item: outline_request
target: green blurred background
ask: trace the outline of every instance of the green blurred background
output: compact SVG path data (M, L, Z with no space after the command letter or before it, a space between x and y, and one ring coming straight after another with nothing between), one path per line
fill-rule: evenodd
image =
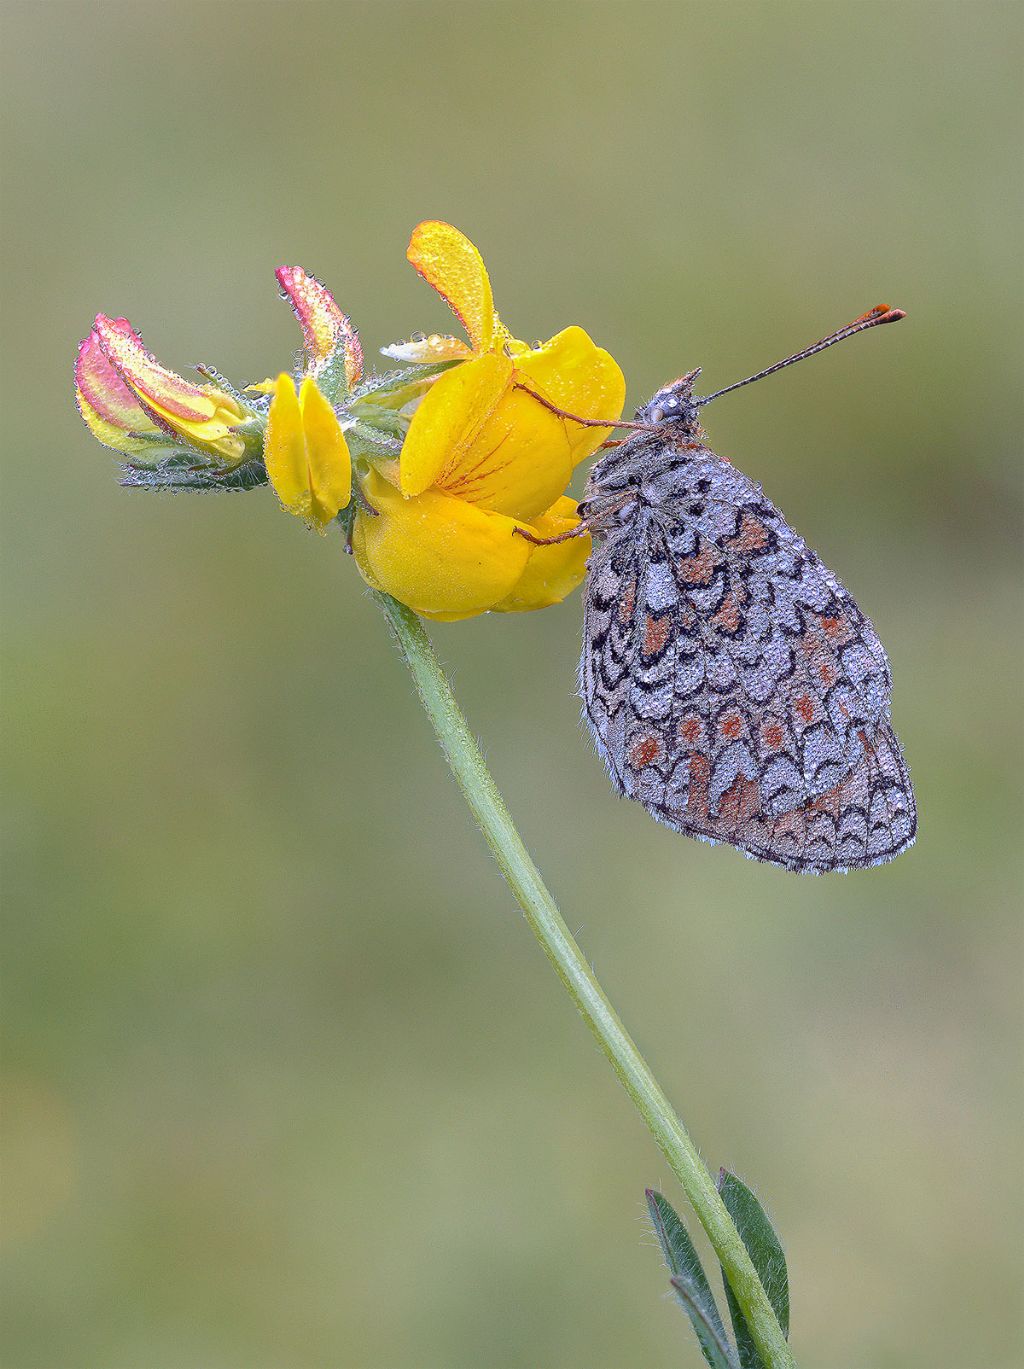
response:
M76 417L70 385L74 350L96 311L128 314L168 366L208 360L243 382L277 370L299 342L271 271L297 261L329 282L373 349L447 317L403 259L409 229L425 216L453 220L483 249L504 318L527 340L578 321L615 354L628 376L630 406L693 364L718 388L887 298L910 319L715 405L710 437L777 501L871 613L894 661L896 715L922 809L919 845L889 869L805 880L676 837L614 798L579 724L573 688L581 605L438 628L433 633L496 775L573 928L712 1165L727 1163L758 1189L788 1244L798 1362L833 1369L1010 1368L1020 1363L1020 707L1018 621L1020 11L1003 4L6 4L4 7L4 708L6 717L4 1283L0 1351L5 1369L666 1369L700 1362L643 1219L643 1184L682 1196L523 924L448 776L382 622L337 543L305 535L266 492L217 498L128 494Z

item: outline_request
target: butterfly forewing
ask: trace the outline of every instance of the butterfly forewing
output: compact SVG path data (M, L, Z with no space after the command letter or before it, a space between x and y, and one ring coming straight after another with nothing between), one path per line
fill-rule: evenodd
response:
M888 724L891 679L884 649L850 595L751 481L704 447L681 459L634 438L636 498L627 517L598 533L588 571L581 681L585 712L616 787L668 825L692 835L730 842L752 856L796 870L819 871L875 864L892 858L913 841L915 822L912 792L897 741ZM615 458L618 482L631 457L626 449ZM592 475L591 491L601 492L601 466Z

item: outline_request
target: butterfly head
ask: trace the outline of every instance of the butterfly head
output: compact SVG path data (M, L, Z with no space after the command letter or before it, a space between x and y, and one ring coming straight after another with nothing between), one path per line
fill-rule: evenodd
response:
M694 397L693 387L702 370L698 367L663 387L645 404L636 411L636 421L654 426L663 426L675 433L686 436L698 433L700 429L698 417L699 403Z

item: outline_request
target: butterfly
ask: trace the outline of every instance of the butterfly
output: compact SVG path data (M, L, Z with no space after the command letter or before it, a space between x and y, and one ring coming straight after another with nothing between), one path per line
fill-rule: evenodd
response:
M755 483L707 447L698 413L710 401L872 326L905 317L883 304L793 356L708 397L694 396L697 369L661 389L638 411L630 435L594 465L578 512L594 542L587 569L580 681L583 711L615 788L667 826L704 841L729 843L749 857L796 872L819 873L873 866L892 860L915 841L916 809L908 769L890 720L891 672L885 652L873 627L847 590L792 528Z

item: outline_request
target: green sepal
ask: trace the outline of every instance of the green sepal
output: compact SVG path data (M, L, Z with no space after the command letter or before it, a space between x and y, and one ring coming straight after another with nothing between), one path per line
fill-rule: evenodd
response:
M343 337L330 354L315 376L316 384L330 404L335 405L342 403L349 397L349 389L347 379L347 370L348 350L346 342Z
M788 1338L790 1313L787 1265L781 1243L770 1221L752 1191L734 1175L723 1169L719 1172L718 1189L745 1245L784 1334ZM736 1300L723 1270L723 1278L741 1369L766 1369L755 1346L744 1316Z
M255 460L262 460L267 428L267 416L254 411L252 417L232 427L232 435L241 438L246 449L242 461L238 465L247 464Z
M403 440L408 430L409 418L388 407L367 402L359 404L358 409L349 411L357 429L363 429Z
M197 464L195 452L178 452L154 466L145 466L128 463L121 467L120 484L125 487L177 491L229 491L248 490L267 483L267 473L262 460L248 460L227 470L222 467L211 465Z
M352 535L356 515L360 506L360 500L357 494L358 485L354 480L353 485L353 496L348 505L336 515L335 522L339 525L344 537L344 547L346 552L351 553L352 547Z
M174 439L170 434L159 431L155 433L147 432L140 434L134 433L125 435L117 447L111 447L121 458L128 457L127 464L134 469L157 469L170 461L183 460L193 463L198 459L195 450Z
M398 408L417 396L426 382L461 363L456 360L424 364L417 364L366 377L350 394L349 404L358 404L372 396L373 403L392 409Z
M705 1359L712 1369L736 1369L736 1361L729 1343L722 1318L698 1254L679 1216L665 1198L655 1190L647 1189L645 1194L652 1223L670 1273L670 1282L690 1320Z
M132 484L166 484L166 471L189 467L229 474L240 467L262 459L267 417L252 409L251 416L235 425L230 431L242 439L244 448L241 460L231 464L210 455L204 451L187 443L165 426L157 430L129 434L112 449L129 458L123 468L135 475L145 471L153 475L153 480L131 480Z
M361 425L355 425L345 430L345 435L352 459L363 458L371 462L378 458L394 459L400 456L402 445L401 439L376 432Z

